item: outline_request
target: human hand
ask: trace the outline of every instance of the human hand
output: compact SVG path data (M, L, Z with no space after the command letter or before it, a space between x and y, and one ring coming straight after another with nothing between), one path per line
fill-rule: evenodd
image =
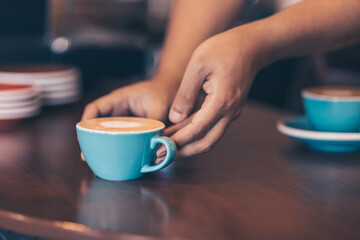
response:
M141 117L156 119L164 122L167 118L168 111L175 95L178 86L177 86L176 82L166 79L162 76L158 76L153 79L148 81L144 81L115 90L108 94L92 102L86 106L82 116L82 120L99 117L114 116L124 116L133 115ZM82 154L82 159L85 160ZM167 78L170 78L168 74Z
M261 64L259 60L260 54L259 40L246 35L248 31L239 27L217 35L205 41L195 50L187 67L182 81L171 108L169 115L169 119L177 125L165 130L176 143L178 147L177 157L185 157L209 151L222 136L229 123L238 117L242 109L243 104L252 81ZM201 88L205 91L206 97L200 109L189 117ZM164 148L160 148L157 155L160 156L164 155Z
M165 121L167 116L168 110L175 94L177 87L168 83L163 77L157 77L152 80L144 81L117 89L106 95L97 99L86 106L82 116L82 120L99 117L114 116L126 116L131 115L155 119L162 121Z

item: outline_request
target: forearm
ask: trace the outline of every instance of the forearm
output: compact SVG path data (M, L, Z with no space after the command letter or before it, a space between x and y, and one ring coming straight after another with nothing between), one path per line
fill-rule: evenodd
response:
M243 5L244 0L226 0L222 1L218 0L176 0L174 4L162 53L157 74L168 76L169 81L174 81L179 84L188 62L195 48L203 41L209 37L226 29L240 10Z
M257 40L258 55L261 56L259 62L260 67L279 59L321 52L346 46L360 41L360 0L306 0L268 18L252 23L243 26L244 31Z

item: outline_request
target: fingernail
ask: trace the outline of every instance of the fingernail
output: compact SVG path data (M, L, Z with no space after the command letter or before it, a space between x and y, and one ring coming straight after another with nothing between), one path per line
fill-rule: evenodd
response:
M182 121L184 117L184 115L176 111L171 111L170 116L169 115L170 120L174 123L177 123Z

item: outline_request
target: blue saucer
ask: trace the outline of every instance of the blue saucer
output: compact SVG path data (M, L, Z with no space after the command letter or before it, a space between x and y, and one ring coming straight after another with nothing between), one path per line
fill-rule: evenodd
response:
M305 116L297 117L279 120L277 124L277 129L282 133L294 139L304 143L311 149L320 151L333 152L349 152L360 151L360 132L349 133L329 132L325 132L313 130L310 126Z

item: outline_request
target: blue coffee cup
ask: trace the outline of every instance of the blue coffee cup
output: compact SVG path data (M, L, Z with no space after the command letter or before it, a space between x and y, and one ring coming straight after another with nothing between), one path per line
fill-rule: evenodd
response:
M160 127L147 130L127 131L123 132L119 131L109 131L100 129L91 129L80 126L82 122L78 123L76 126L77 135L81 150L91 170L100 178L108 180L127 180L139 178L146 173L157 171L169 165L174 160L176 153L176 145L171 139L162 135L165 125L158 121ZM167 155L162 163L154 165L153 162L158 144L162 144L166 147ZM101 118L105 120L110 120L116 118ZM144 118L131 118L136 121ZM127 116L127 120L132 119ZM155 120L148 120L151 121L157 121Z
M353 87L315 87L303 90L302 93L303 102L308 121L311 127L315 130L327 132L360 132L360 95L358 95L357 90L360 94L360 89Z

